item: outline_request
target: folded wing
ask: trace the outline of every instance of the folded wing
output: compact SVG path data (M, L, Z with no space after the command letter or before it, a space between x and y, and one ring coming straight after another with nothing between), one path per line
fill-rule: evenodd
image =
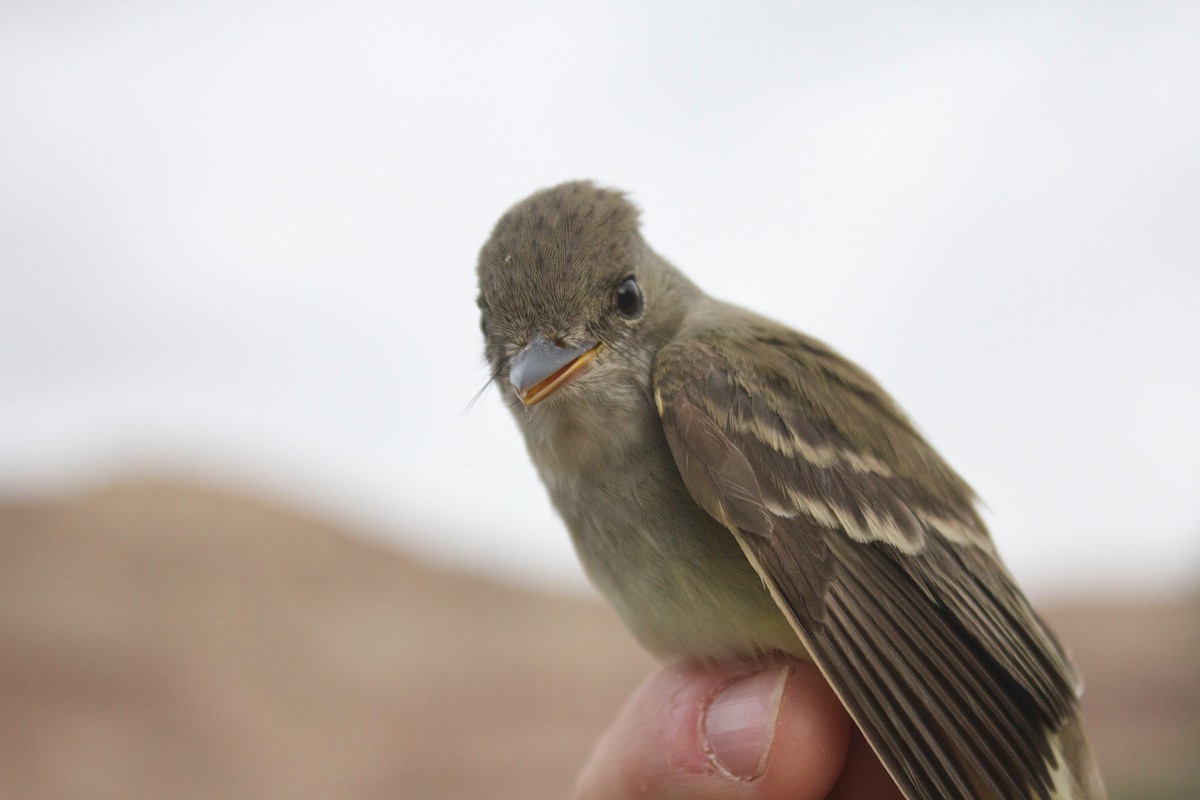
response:
M909 800L1055 798L1055 735L1076 713L1076 692L1070 664L1000 562L974 509L971 489L934 453L872 378L822 345L797 333L765 327L750 338L710 337L671 344L657 355L653 388L668 441L684 481L697 502L732 531L815 660Z

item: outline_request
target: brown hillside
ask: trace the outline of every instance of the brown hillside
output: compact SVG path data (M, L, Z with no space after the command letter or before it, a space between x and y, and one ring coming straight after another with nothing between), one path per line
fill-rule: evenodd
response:
M145 482L44 502L0 502L0 798L77 798L552 798L565 796L594 737L651 665L605 606L584 600L538 594L427 567L325 523L229 493ZM1195 797L1200 786L1200 698L1197 605L1065 606L1047 614L1073 648L1088 678L1087 707L1096 748L1114 786L1127 788L1127 797Z

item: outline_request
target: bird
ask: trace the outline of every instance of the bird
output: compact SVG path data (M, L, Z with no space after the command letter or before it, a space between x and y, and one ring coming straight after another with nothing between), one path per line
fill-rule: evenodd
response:
M780 323L710 296L645 243L638 209L624 192L587 181L572 181L534 192L502 214L478 255L478 305L487 366L524 437L527 450L589 576L641 644L662 659L702 662L791 656L815 663L907 800L1100 800L1107 796L1081 726L1079 678L1067 652L1033 609L1000 558L977 509L974 491L924 439L893 399L861 368L822 342Z

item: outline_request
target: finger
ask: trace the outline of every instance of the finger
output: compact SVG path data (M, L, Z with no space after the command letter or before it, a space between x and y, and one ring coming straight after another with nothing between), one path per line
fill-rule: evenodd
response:
M601 739L581 775L574 797L578 800L613 800L684 797L700 800L818 800L825 797L841 773L849 742L850 722L844 710L815 667L806 662L788 662L768 666L729 665L714 667L682 665L668 666L649 678L636 692Z

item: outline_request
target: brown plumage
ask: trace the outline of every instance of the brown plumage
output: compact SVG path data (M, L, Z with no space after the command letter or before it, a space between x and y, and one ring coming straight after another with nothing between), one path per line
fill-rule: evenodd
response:
M912 800L1098 798L1105 796L1079 727L1076 682L1068 658L1031 608L994 551L969 487L935 452L870 376L820 342L744 310L709 298L645 245L636 227L636 212L621 194L574 182L536 194L506 213L480 254L480 302L488 356L496 374L514 385L505 394L550 493L591 576L646 645L666 657L713 659L783 651L815 661L906 796ZM530 394L533 381L554 381L551 393Z

